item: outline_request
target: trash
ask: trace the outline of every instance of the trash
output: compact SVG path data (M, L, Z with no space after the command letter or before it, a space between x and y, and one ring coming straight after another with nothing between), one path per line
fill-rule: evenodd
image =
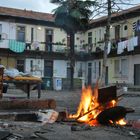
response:
M135 136L135 134L131 131L128 133L133 136Z
M11 68L7 69L4 71L4 75L14 78L14 77L19 76L19 71L17 69L13 68L9 69Z
M9 124L7 123L3 123L3 128L8 128Z
M59 113L51 109L47 110L39 110L41 111L37 112L37 115L38 121L42 122L43 124L48 123L53 123L57 120Z

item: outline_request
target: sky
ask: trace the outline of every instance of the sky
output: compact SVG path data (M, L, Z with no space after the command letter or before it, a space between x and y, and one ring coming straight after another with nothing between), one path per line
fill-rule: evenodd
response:
M0 0L0 6L15 8L22 9L30 10L35 11L48 13L52 13L52 10L56 8L58 6L49 2L51 1L49 0ZM140 5L140 1L138 0L131 0L132 2L130 3L137 4L139 3ZM125 0L124 1L125 3Z

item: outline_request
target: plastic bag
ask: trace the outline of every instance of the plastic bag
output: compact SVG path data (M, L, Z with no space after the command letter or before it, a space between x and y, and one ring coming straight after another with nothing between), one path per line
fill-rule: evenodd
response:
M45 110L42 111L41 109L39 112L37 112L38 121L41 121L43 124L48 123L53 123L57 120L58 116L59 113L51 109L47 110L43 111Z

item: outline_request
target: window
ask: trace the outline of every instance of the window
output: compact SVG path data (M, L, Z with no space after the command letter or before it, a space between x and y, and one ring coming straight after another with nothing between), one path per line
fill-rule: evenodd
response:
M127 30L127 25L125 25L124 28L124 30Z
M92 44L92 32L89 32L88 35L88 44Z
M121 59L119 60L115 60L114 65L115 66L114 69L114 75L118 77L124 77L128 76L128 60L126 59Z
M120 64L119 60L115 60L115 64L114 62L115 67L114 68L115 76L119 76L120 70Z
M46 51L51 52L52 51L52 47L53 37L53 30L51 29L46 29L45 33L46 47Z
M95 32L94 42L96 46L97 41L96 37L97 35L96 31Z
M122 59L121 62L121 75L123 76L127 76L128 74L128 64L127 59Z
M35 41L34 40L34 28L31 28L31 42Z
M140 20L137 20L137 21L133 23L133 28L135 36L140 36Z
M17 68L20 72L24 72L24 60L17 60Z
M33 72L33 60L31 60L30 63L30 71Z
M116 25L118 26L115 26L115 39L118 41L120 38L120 25Z
M25 42L25 27L23 26L17 26L17 41Z
M99 29L99 40L100 42L102 38L101 29Z
M49 77L52 78L53 74L53 61L49 60L45 60L44 63L44 75L45 77Z

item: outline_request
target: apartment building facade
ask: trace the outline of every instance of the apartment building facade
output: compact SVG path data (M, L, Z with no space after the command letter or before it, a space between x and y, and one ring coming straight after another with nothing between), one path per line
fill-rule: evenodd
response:
M0 7L0 63L4 65L7 68L16 68L20 71L29 73L43 78L48 77L53 81L54 78L59 77L65 79L70 78L70 67L69 52L69 37L64 30L56 26L54 22L54 18L51 14L43 13L36 12L32 11ZM121 12L112 14L112 21L110 29L111 33L110 44L108 47L108 57L106 71L107 69L106 78L106 83L110 84L118 82L121 83L125 82L126 84L140 85L140 66L139 31L139 23L140 15L136 13L140 9L140 5ZM88 85L95 83L97 79L101 76L102 71L103 57L103 53L105 38L105 31L106 17L102 17L95 20L90 24L90 28L85 32L78 32L75 36L75 47L76 59L74 77L76 79L84 79L84 83Z
M125 83L135 85L140 85L140 68L139 70L140 65L139 60L140 60L139 49L140 29L139 22L140 16L138 13L139 9L140 11L140 6L137 6L121 12L112 14L112 17L110 29L110 41L108 47L108 57L106 71L107 69L106 76L106 83ZM105 31L106 17L101 17L100 19L94 20L91 24L91 29L87 31L87 36L89 41L90 39L88 38L92 38L92 51L94 52L103 51L104 47L105 39ZM102 70L102 66L103 60L102 62L102 57L98 57L91 62L91 59L88 63L89 67L92 67L92 76L91 77L92 81L96 82L97 78L99 78L100 75ZM92 34L92 37L89 37L89 34ZM91 69L91 68L86 67L88 68L86 69Z

